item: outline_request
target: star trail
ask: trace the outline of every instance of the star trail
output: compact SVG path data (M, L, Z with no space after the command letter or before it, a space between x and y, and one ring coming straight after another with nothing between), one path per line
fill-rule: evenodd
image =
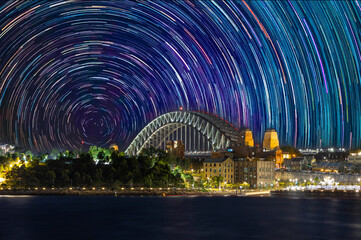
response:
M82 149L82 140L87 145L107 146L116 142L124 150L140 130L157 116L177 109L204 111L216 114L240 128L247 127L252 129L256 142L261 142L264 131L268 128L275 128L278 132L281 145L291 145L299 147L361 147L361 85L360 81L361 65L361 2L357 1L35 1L3 1L0 7L0 140L6 143L13 143L38 152L44 152L53 149Z

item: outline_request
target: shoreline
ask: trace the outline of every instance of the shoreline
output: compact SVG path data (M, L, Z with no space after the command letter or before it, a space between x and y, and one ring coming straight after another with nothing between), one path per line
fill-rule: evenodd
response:
M187 196L191 197L202 196L221 196L225 197L229 196L234 197L270 197L270 191L252 191L241 194L239 191L232 190L224 191L204 191L189 189L178 189L158 188L156 189L130 189L112 190L108 189L100 190L65 189L26 190L22 189L0 190L0 197L5 195L10 196L28 195L29 196L113 196L117 197L128 196L161 196L165 197L180 196Z
M358 190L297 190L277 190L275 191L271 191L270 195L271 197L288 198L303 198L322 199L361 199L361 192Z

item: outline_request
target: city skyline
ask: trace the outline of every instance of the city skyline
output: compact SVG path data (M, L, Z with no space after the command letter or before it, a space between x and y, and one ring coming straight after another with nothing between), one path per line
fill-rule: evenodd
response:
M261 143L266 129L276 129L280 145L290 145L302 148L331 147L356 148L361 146L360 66L360 27L361 9L359 1L311 2L275 1L194 2L138 1L88 1L84 2L64 1L32 1L24 2L4 1L0 6L0 142L15 144L36 152L45 152L54 149L81 149L86 145L108 146L116 142L123 151L144 127L158 116L181 109L185 111L205 111L216 115L228 121L238 128L251 128L255 142Z

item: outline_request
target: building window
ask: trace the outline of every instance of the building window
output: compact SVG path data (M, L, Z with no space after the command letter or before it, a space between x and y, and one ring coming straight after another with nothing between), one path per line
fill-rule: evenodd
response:
M214 163L214 166L216 166L216 163Z
M221 168L219 168L219 172L221 172Z

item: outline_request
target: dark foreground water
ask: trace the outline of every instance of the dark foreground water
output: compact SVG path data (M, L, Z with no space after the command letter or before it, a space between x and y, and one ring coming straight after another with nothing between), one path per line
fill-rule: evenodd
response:
M170 239L335 239L361 239L361 201L349 200L262 198L227 197L64 197L55 196L51 197L0 197L0 240L22 239L26 240L37 239Z

